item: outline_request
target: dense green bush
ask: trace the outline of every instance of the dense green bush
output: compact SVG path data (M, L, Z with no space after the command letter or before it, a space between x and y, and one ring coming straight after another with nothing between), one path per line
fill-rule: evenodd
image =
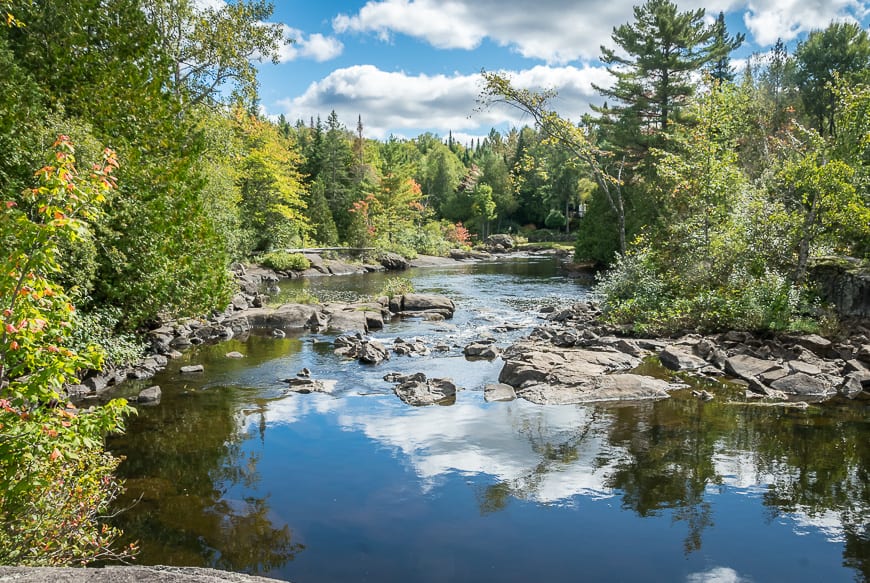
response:
M266 267L279 271L302 271L310 268L310 261L303 255L299 253L289 253L282 251L275 251L259 257L259 262Z
M408 278L400 277L395 277L387 280L379 295L391 298L402 295L412 293L415 291L412 283Z
M91 311L77 311L75 326L71 332L71 347L75 350L82 350L92 343L98 345L105 353L105 365L122 367L133 364L143 357L146 346L145 342L133 333L119 331L118 327L122 317L122 311L118 308L110 306L96 308Z

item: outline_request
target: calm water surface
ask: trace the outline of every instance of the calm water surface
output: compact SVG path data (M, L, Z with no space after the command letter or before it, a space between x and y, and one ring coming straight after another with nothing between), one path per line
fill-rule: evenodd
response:
M127 435L110 441L112 450L127 457L120 470L129 485L118 524L142 546L139 563L207 566L266 575L298 582L647 581L870 581L870 408L867 401L829 404L803 412L726 403L734 395L721 388L716 401L701 403L682 391L661 402L615 406L538 406L526 402L484 403L483 386L496 380L502 362L468 362L460 349L472 339L492 334L502 346L528 331L500 332L502 324L535 325L540 307L568 303L585 296L586 288L557 274L550 260L516 259L502 262L410 271L417 291L446 293L459 305L455 319L444 323L396 322L374 335L383 340L414 336L451 343L452 351L423 358L398 357L373 368L333 356L330 335L307 334L281 339L259 336L193 349L153 381L163 386L163 401L158 407L141 408ZM463 388L453 406L412 408L400 402L382 377L387 371L423 372L431 377L450 376ZM347 299L374 294L384 285L383 275L286 281L285 298L306 290L322 298ZM281 381L305 367L317 378L339 380L335 394L286 395ZM179 375L177 367L194 362L206 365L203 375ZM240 361L224 357L232 349L247 355Z

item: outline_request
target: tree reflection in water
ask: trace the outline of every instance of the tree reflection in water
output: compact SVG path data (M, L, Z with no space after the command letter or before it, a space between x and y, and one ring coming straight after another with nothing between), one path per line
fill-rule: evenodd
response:
M195 401L173 406L172 399L155 408L142 409L139 416L133 419L127 435L112 439L110 446L115 453L135 452L119 467L128 491L118 505L131 508L117 515L116 522L130 537L149 540L138 559L142 563L208 567L257 574L275 571L293 559L304 547L294 542L290 527L275 520L266 495L232 499L233 490L254 489L259 480L257 473L257 454L242 450L243 439L238 418L242 407L257 401L238 389L211 388L179 394L176 399Z
M830 538L844 543L844 563L870 580L870 442L866 438L870 424L867 403L829 404L802 411L787 408L765 407L722 399L704 403L687 395L675 394L672 399L651 403L597 406L576 432L554 431L542 425L531 428L527 423L514 429L526 438L541 459L522 476L483 487L476 496L482 515L506 509L512 499L534 500L546 473L563 471L578 460L596 459L595 467L604 472L603 485L622 498L622 507L646 518L668 510L673 520L686 523L685 554L702 550L704 530L714 526L713 496L726 487L761 487L770 520L782 517L818 527ZM736 475L742 475L741 483L733 483ZM545 417L538 417L537 423L545 423Z

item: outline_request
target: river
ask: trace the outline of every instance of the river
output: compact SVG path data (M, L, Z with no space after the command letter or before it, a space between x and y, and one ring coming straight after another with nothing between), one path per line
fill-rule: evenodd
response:
M447 294L458 304L455 318L446 322L399 321L372 335L389 343L398 336L449 343L451 350L424 357L397 357L373 367L333 356L330 335L308 333L282 338L256 335L192 349L149 382L164 388L161 405L141 408L125 436L110 439L110 449L126 458L119 470L128 487L115 522L142 545L138 563L217 567L306 583L359 581L386 582L637 581L737 582L870 580L870 409L868 402L830 403L803 411L728 403L735 395L721 387L714 401L702 402L679 390L668 400L627 405L539 406L524 401L485 403L482 388L497 379L502 362L467 361L461 348L473 339L492 334L503 347L538 323L540 307L570 303L586 296L587 288L559 274L552 258L513 258L495 262L408 271L417 291ZM462 389L454 405L413 408L401 403L382 376L393 371L452 378ZM376 294L387 276L376 274L287 281L281 289L285 299L304 291L322 298L348 300ZM286 395L283 380L306 366L314 378L338 380L334 394ZM203 374L181 375L180 365L203 363ZM120 389L133 394L144 385L132 382ZM244 359L227 359L230 350L243 353Z

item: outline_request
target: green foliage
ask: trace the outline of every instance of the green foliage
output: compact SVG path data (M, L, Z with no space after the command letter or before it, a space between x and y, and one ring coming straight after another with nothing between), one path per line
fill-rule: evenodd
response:
M121 309L113 306L95 306L89 311L76 310L74 324L70 336L70 347L74 350L81 351L92 345L98 345L104 356L104 365L109 366L120 367L129 366L137 362L144 356L147 345L142 339L133 333L120 331L120 324L123 319L123 313Z
M795 77L806 111L812 118L815 129L821 133L831 136L835 135L835 117L838 100L835 91L836 82L838 77L853 83L870 81L870 37L859 24L848 22L833 22L825 29L811 32L805 41L800 43L795 53L796 66Z
M379 295L381 296L385 296L391 299L396 296L400 296L406 294L414 293L414 287L412 283L408 278L400 277L395 277L387 280Z
M59 239L75 240L86 228L83 218L94 218L114 183L113 172L117 166L113 152L106 150L102 161L86 174L77 172L73 147L66 135L59 137L43 168L35 172L36 185L22 192L21 203L6 200L0 208L0 237L4 251L0 258L0 299L3 309L0 319L0 526L0 562L7 564L79 564L117 555L111 548L119 532L100 524L100 517L120 490L112 474L118 462L101 448L106 433L123 431L123 417L131 411L123 399L82 412L64 400L63 386L75 382L80 369L100 367L102 355L93 344L75 350L75 309L64 290L49 280L60 268L56 260Z
M550 229L558 229L565 226L567 222L565 215L561 211L557 209L551 209L547 216L545 220L545 225Z
M259 262L266 267L279 271L304 271L310 267L310 261L303 255L299 253L290 253L282 251L275 251L259 257Z

